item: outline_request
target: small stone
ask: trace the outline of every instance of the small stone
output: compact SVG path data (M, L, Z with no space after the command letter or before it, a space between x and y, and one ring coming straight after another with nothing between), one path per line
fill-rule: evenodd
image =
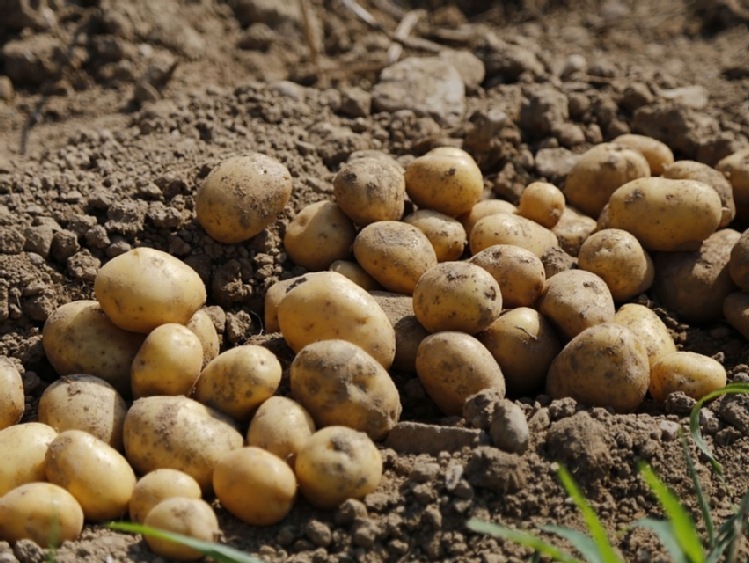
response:
M54 233L50 253L53 259L59 262L65 262L79 250L80 246L77 240L77 236L69 230L60 230Z
M51 250L54 234L54 230L51 226L41 225L40 226L28 227L24 229L24 236L25 240L23 249L28 252L33 252L46 259Z
M304 526L304 532L307 538L314 544L319 547L326 547L330 545L332 540L332 531L328 525L318 520L311 520Z
M458 427L445 427L412 422L400 422L389 433L385 443L386 447L392 448L397 452L403 454L426 454L437 455L441 452L451 452L458 451L465 447L472 448L489 444L489 436L481 430Z
M46 551L33 541L28 539L21 539L16 542L14 548L14 553L18 560L27 563L43 563L48 561Z
M498 404L494 411L489 431L494 445L495 446L507 452L522 454L527 450L529 441L529 432L527 420L522 410L519 406L509 401L505 400Z
M677 438L679 433L680 425L673 421L661 420L658 425L661 440L666 441L671 441Z

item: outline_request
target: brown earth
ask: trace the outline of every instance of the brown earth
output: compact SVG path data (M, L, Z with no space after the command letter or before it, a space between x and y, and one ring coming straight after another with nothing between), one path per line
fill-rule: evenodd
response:
M93 279L100 264L132 247L143 245L166 250L193 266L206 282L225 348L250 341L267 343L288 364L290 354L278 336L263 334L263 291L277 280L304 272L288 260L279 242L286 223L303 205L332 196L331 180L339 165L357 150L378 149L405 161L439 144L462 145L481 162L489 190L513 200L528 182L542 177L560 184L574 154L630 130L666 141L678 157L711 164L749 142L749 5L746 1L531 0L488 3L477 0L361 1L383 28L373 30L337 0L315 0L309 27L295 3L266 0L46 0L0 0L0 352L14 359L24 375L28 421L44 388L56 378L41 348L41 326L59 304L91 296ZM522 561L530 554L513 544L467 532L467 519L478 518L528 530L549 523L582 527L581 518L554 478L559 462L571 468L628 561L669 561L653 534L636 529L613 535L634 520L662 514L637 473L638 462L647 460L698 516L677 435L693 402L677 394L663 406L647 401L638 414L623 415L545 396L515 398L530 422L530 446L522 457L474 444L486 438L469 433L463 420L441 419L415 378L394 373L403 398L404 419L457 429L438 454L406 454L396 441L382 448L386 471L382 486L362 503L348 502L335 512L316 511L301 500L284 523L264 529L248 528L219 509L226 542L271 561ZM294 175L294 194L282 217L266 233L243 245L222 245L209 240L193 218L193 195L201 179L225 156L255 150L280 159ZM702 428L725 469L730 485L719 482L693 448L700 477L720 521L749 487L749 401L734 398L715 401L703 413ZM646 295L639 299L661 313L682 349L708 354L725 364L731 381L749 381L748 343L724 321L696 327L684 324ZM64 544L55 555L58 561L159 561L138 538L88 525L78 542ZM443 67L417 60L408 62L405 78L422 77L404 85L387 58L392 35L407 8L425 8L396 58L442 57ZM0 561L45 561L45 552L26 540L13 547L0 541ZM417 444L434 440L435 427L416 428Z

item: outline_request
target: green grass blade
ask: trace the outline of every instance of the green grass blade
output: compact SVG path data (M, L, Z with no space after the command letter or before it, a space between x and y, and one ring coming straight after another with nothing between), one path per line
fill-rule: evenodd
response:
M705 563L717 563L720 559L723 553L728 550L724 563L734 563L738 552L739 544L741 537L749 532L749 492L742 499L738 510L722 524L719 530L718 537Z
M567 540L584 558L587 563L604 563L605 561L602 556L598 547L592 538L584 533L570 528L552 525L542 527L543 530L553 533Z
M649 529L657 535L663 545L670 554L674 563L692 563L682 549L675 535L673 527L670 522L666 521L647 518L639 520L630 524L630 527L645 528Z
M710 550L712 550L715 542L715 536L714 525L710 508L709 503L705 495L698 477L694 463L689 451L689 448L684 434L680 427L679 432L680 441L687 465L688 473L693 484L698 505L701 511L706 530L707 540Z
M489 535L514 542L534 550L538 553L545 555L561 563L583 563L583 562L533 534L496 525L491 523L478 520L470 520L467 524L468 528L473 531Z
M186 546L196 550L220 563L263 563L262 560L251 556L243 552L225 545L199 540L191 537L135 523L127 522L111 522L106 525L110 529L132 533L151 536Z

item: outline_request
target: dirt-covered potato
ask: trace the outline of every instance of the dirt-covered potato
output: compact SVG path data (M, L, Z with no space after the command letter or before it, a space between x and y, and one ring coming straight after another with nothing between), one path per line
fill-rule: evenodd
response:
M311 415L318 427L341 425L366 433L374 440L383 438L398 421L402 410L398 390L386 370L362 348L344 340L323 340L305 346L295 357L290 368L290 383L292 395Z
M290 456L294 456L301 446L316 430L315 423L307 410L297 402L289 398L281 396L273 396L268 399L258 408L251 421L247 432L246 445L264 449L284 460L288 460Z
M664 178L693 180L701 182L713 188L720 198L722 207L721 212L720 228L724 227L731 223L735 217L736 211L733 190L732 186L721 172L703 163L694 161L678 161L669 165L663 170L662 175Z
M543 389L549 367L562 348L557 335L549 321L533 308L520 307L503 313L488 329L478 335L479 341L488 349L499 365L505 380L508 395L515 397L531 396Z
M332 509L349 499L362 499L377 488L382 477L382 456L372 440L365 434L344 426L329 426L318 431L309 438L298 452L294 469L300 491L307 501L314 506L325 509Z
M726 369L719 362L711 358L695 352L683 351L677 351L663 356L652 366L649 390L654 399L660 402L664 401L670 393L680 391L697 400L712 392L725 387L727 379Z
M725 298L723 306L723 313L727 322L735 329L742 334L745 339L749 340L749 294L744 292L736 292L730 294Z
M420 229L428 238L434 249L438 262L450 261L459 259L462 255L467 242L466 232L460 221L441 213L427 209L421 209L405 217L403 221Z
M141 474L160 468L178 469L193 477L204 491L210 490L214 465L222 455L243 445L243 438L228 417L189 398L180 396L153 396L139 399L133 403L126 416L123 435L126 456L131 465Z
M392 366L395 370L416 374L415 364L419 343L430 334L419 322L414 313L412 296L379 291L370 293L380 305L392 324L396 335L396 353Z
M629 303L622 306L615 314L613 322L629 328L639 339L645 348L648 356L651 367L663 355L676 351L676 346L666 326L653 310L643 305L635 303Z
M731 250L742 235L732 229L722 229L706 239L698 250L689 252L667 252L654 254L655 276L653 290L663 306L676 313L687 322L698 323L714 321L721 317L725 298L736 289L730 275Z
M416 363L418 377L427 393L437 406L447 415L461 415L466 398L484 389L495 389L503 398L506 390L504 376L497 362L487 348L477 339L462 332L447 331L433 334L423 340L419 347Z
M367 291L373 291L381 289L383 287L357 263L352 261L338 260L330 264L329 271L339 273Z
M405 175L406 191L413 202L420 208L431 209L453 217L468 213L481 198L484 191L483 176L476 162L465 151L441 151L436 149L412 161L406 168Z
M744 291L749 291L749 229L744 231L736 242L732 246L730 250L730 254L728 266L729 275L735 284Z
M703 183L690 180L677 180L659 177L637 179L622 186L611 195L608 207L608 227L626 230L634 235L646 250L676 251L697 249L705 239L718 229L722 215L722 205L719 197L715 190Z
M3 452L3 461L0 465L0 497L12 489L27 483L45 480L45 457L48 446L57 435L56 431L48 425L36 422L30 422L11 426L0 431L0 452Z
M652 285L654 276L654 269L652 260L636 238L626 231L619 229L604 229L589 236L579 249L578 261L579 269L595 273L605 281L615 301L625 301L644 292Z
M541 258L552 248L558 245L557 237L549 230L535 222L518 215L504 214L497 214L486 217L477 222L470 234L469 242L471 254L475 254L491 246L498 244L515 245L533 252L537 257Z
M76 540L82 532L84 516L81 506L71 494L63 488L51 483L38 482L25 484L12 490L0 498L0 538L11 543L24 539L31 540L44 549L56 547L63 542Z
M413 294L413 310L419 322L430 332L454 330L475 334L486 328L499 317L502 310L502 297L499 284L489 272L480 266L465 262L445 262L430 269L420 278Z
M486 199L478 201L469 212L457 217L462 224L467 235L469 235L477 222L487 216L499 214L517 214L517 209L513 204L508 201L499 199Z
M148 513L143 523L147 526L187 536L207 542L215 542L219 539L221 532L216 516L210 505L201 499L185 498L169 498L155 505ZM201 552L182 544L148 535L145 540L151 550L155 553L170 560L192 560L201 559L205 556Z
M406 189L403 168L391 158L375 157L362 157L343 164L334 179L333 184L335 200L345 214L356 224L361 227L377 221L397 221L402 218L404 211Z
M542 293L546 279L543 262L530 251L514 245L494 245L474 255L468 262L477 265L489 272L499 284L503 308L532 307Z
M96 522L118 518L126 512L136 481L135 475L127 460L111 446L86 432L78 430L68 430L57 435L49 445L45 458L45 474L48 481L64 488L74 496L83 509L86 520Z
M723 173L732 186L735 204L737 209L737 214L743 219L749 218L749 146L722 159L717 165L717 169Z
M565 208L565 201L564 194L555 185L545 182L535 182L528 185L523 191L520 198L518 209L518 214L526 218L534 221L547 228L551 229L557 224L563 213Z
M73 374L88 374L97 376L109 383L121 394L129 397L131 393L131 368L133 360L145 338L145 335L126 331L113 324L96 301L75 301L60 306L49 316L44 325L42 341L46 356L53 368L61 376Z
M216 465L213 477L214 491L222 506L239 519L253 526L269 526L279 522L285 518L293 506L296 494L297 485L294 473L287 463L276 455L257 447L246 447L231 451L222 457Z
M9 358L0 355L0 430L8 427L18 422L23 415L24 409L24 395L23 380L20 374Z
M366 271L386 289L398 293L411 294L420 276L437 263L437 257L433 246L425 234L418 228L403 222L381 221L369 225L360 231L354 242L353 249L357 261Z
M568 339L572 339L586 329L598 324L614 321L615 309L614 301L606 282L594 273L581 270L568 270L557 274L548 279L538 305L538 310L555 324Z
M131 250L112 259L99 270L95 280L94 288L101 307L112 322L121 328L129 331L147 333L162 324L169 323L186 324L206 300L206 287L196 271L180 260L162 251L144 247Z
M355 227L349 218L336 203L324 200L305 206L287 226L283 242L284 248L291 259L294 263L312 271L326 270L334 261L349 257L351 253L351 248L356 235Z
M196 217L209 236L221 243L238 243L252 238L273 222L278 214L282 212L292 192L292 181L290 173L282 163L266 155L255 153L233 156L223 161L210 172L198 190L195 201Z
M664 143L651 137L637 134L622 134L614 139L613 143L622 147L634 150L642 154L648 163L652 174L658 176L662 174L664 169L669 165L674 162L674 155L670 148Z
M189 395L194 387L203 366L203 350L201 342L195 334L182 324L168 323L159 326L149 333L133 361L131 376L133 398L155 395Z
M220 348L220 343L216 329L210 316L205 309L198 309L185 326L197 336L201 344L203 352L203 367L218 355Z
M566 206L558 222L552 230L556 236L559 244L564 251L571 256L578 256L580 246L587 238L591 234L597 229L597 222L593 219L579 212L570 206ZM601 218L604 212L602 211Z
M290 290L278 305L278 318L282 334L291 348L297 352L308 344L322 340L341 338L360 346L387 369L391 366L395 355L395 332L387 317L375 300L364 290L340 274L327 272L318 274Z
M278 322L278 306L287 293L293 288L317 276L322 276L325 280L326 273L316 272L311 272L300 276L278 281L268 288L265 294L265 309L264 313L265 331L269 333L281 331Z
M116 449L122 449L122 430L127 409L126 403L113 387L103 380L94 376L78 374L65 377L52 383L44 392L38 403L38 421L52 427L58 432L69 430L81 430L89 433Z
M200 374L195 391L195 397L199 402L223 412L238 421L247 421L255 409L276 392L281 380L282 368L276 356L268 349L258 345L247 344L235 347L222 353L206 366Z
M175 469L158 469L150 472L137 481L134 487L132 496L128 506L130 518L133 522L143 523L150 510L164 500L171 498L185 498L200 499L202 494L199 484L190 475Z
M589 406L611 407L618 412L630 412L636 410L643 401L650 382L650 366L646 349L635 334L629 329L618 324L606 322L584 330L568 343L551 364L547 378L546 391L553 398L571 397L577 401Z

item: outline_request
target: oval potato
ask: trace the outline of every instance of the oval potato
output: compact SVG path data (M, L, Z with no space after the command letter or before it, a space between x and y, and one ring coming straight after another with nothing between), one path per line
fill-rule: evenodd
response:
M3 452L4 459L0 466L0 498L9 491L23 484L45 480L45 457L48 446L57 435L56 431L51 427L38 421L11 426L0 431L0 452Z
M201 344L203 352L203 367L209 362L217 356L220 350L220 343L217 332L211 317L205 309L198 309L185 326L197 336Z
M458 217L458 219L463 225L466 233L469 237L473 228L478 221L489 215L502 214L517 214L517 209L513 204L508 201L499 199L485 199L479 201L473 206L469 212Z
M693 180L701 182L713 188L719 196L722 206L722 213L719 228L725 227L735 219L736 211L733 190L732 186L721 172L701 162L691 161L677 161L670 164L663 170L662 175L664 178Z
M676 350L676 345L666 326L654 311L647 307L636 303L629 303L622 306L615 314L613 322L629 328L638 338L646 349L651 367L661 357Z
M171 498L183 498L200 499L202 493L199 485L196 480L184 472L174 469L157 469L148 473L138 480L134 487L128 507L131 520L138 523L143 523L151 509L164 500Z
M212 543L217 541L221 533L216 516L211 506L201 499L185 498L169 498L154 506L144 520L144 525L191 537L198 540ZM155 553L172 560L194 560L203 558L204 554L197 550L179 543L149 535L145 535L145 540L150 549Z
M416 227L424 233L432 245L438 262L457 260L461 257L467 244L467 237L464 227L458 220L446 215L432 210L421 209L405 217L403 221Z
M544 265L540 259L530 251L514 245L494 245L474 255L468 262L481 267L491 274L498 283L502 299L502 304L505 308L530 307L534 305L543 290L546 279Z
M718 361L698 353L686 351L677 351L660 357L658 361L653 365L651 372L650 392L654 399L660 402L665 401L668 395L673 392L680 391L693 399L698 400L712 392L725 387L727 379L726 370Z
M329 271L339 273L367 291L381 290L382 286L357 263L352 261L341 260L337 260L330 265Z
M284 460L289 460L290 456L294 456L304 443L316 430L315 423L307 410L297 402L284 396L273 396L266 400L257 410L251 421L247 432L246 445L264 449Z
M547 228L551 229L557 224L563 213L565 208L565 201L564 194L555 185L545 182L535 182L528 185L523 191L520 198L518 209L518 214L526 218L534 221Z
M324 200L305 206L287 226L283 241L284 248L291 259L295 264L312 271L326 270L334 261L349 257L352 252L351 248L356 235L355 227L349 218L335 202Z
M622 134L615 138L612 143L641 153L648 163L652 174L657 177L662 174L664 169L669 165L674 162L674 155L670 148L664 143L651 137L637 134Z
M504 214L497 214L488 216L478 221L471 231L469 243L471 254L475 254L491 246L498 244L515 245L533 252L537 257L541 258L552 248L558 246L558 241L553 232L535 222L518 215Z
M22 418L25 406L23 380L21 375L13 364L10 359L4 356L0 356L0 431L16 423Z
M377 221L399 221L404 213L406 189L403 169L397 162L385 155L378 157L365 156L343 164L333 180L333 189L335 200L345 214L356 224L361 227Z

